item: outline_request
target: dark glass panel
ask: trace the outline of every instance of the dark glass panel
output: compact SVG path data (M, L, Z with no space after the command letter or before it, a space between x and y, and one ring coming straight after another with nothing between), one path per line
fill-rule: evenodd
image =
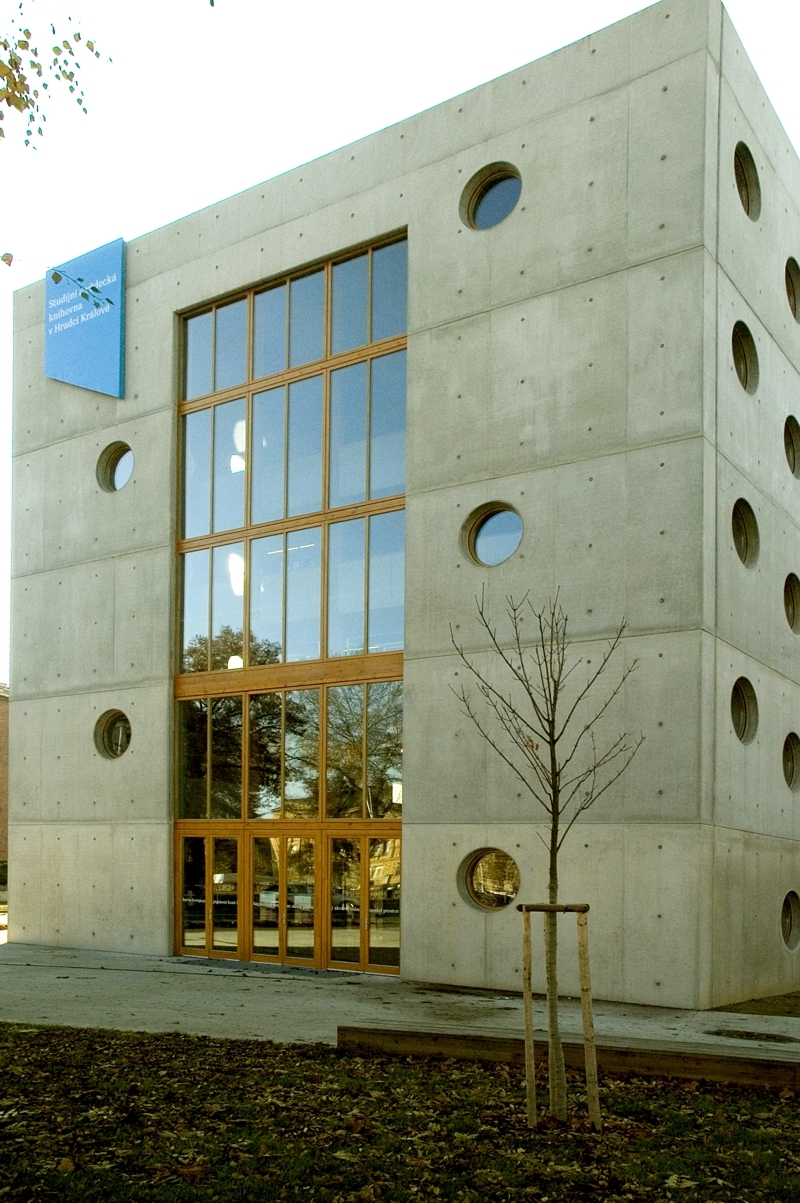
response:
M368 255L364 255L333 266L332 353L336 354L365 345L367 340Z
M327 733L326 813L328 818L362 818L363 772L363 722L364 692L362 684L331 687L327 690Z
M402 681L371 683L367 685L367 776L366 813L369 818L398 817L402 815L402 779L403 725Z
M206 395L212 391L212 330L213 314L209 312L190 319L186 323L186 388L185 395L187 400Z
M238 668L243 667L243 600L245 577L244 544L236 543L213 548L211 669Z
M331 957L332 961L360 963L360 911L361 907L360 840L334 839L332 843L331 864Z
M275 838L255 838L252 843L253 869L253 950L256 955L278 956L280 951L279 942L279 841Z
M322 358L323 346L324 273L320 271L293 281L290 285L290 367L296 367Z
M184 421L184 518L183 529L184 537L189 538L207 534L210 530L211 464L211 408L185 415Z
M370 437L370 496L374 499L405 492L406 377L406 351L401 351L389 356L382 356L372 361L371 370Z
M400 967L400 923L401 877L400 838L383 840L371 839L369 843L369 947L368 960L370 965Z
M178 712L178 817L188 819L202 819L207 817L207 805L208 707L205 699L179 702Z
M238 696L211 699L211 766L210 817L218 819L237 819L242 817L242 698Z
M521 191L521 180L515 176L508 176L487 187L474 209L473 222L476 229L486 229L497 225L509 215L517 204Z
M236 838L214 838L213 843L212 882L212 946L214 950L236 954L238 950L238 842Z
M356 519L348 522L332 524L329 528L328 561L328 612L327 655L333 657L362 654L364 650L365 554L365 519Z
M371 338L373 342L405 333L407 328L407 242L403 240L375 251L372 258L372 319Z
M279 388L256 395L253 400L253 428L251 521L255 524L274 521L284 517L285 511L284 487L285 461L286 388Z
M183 947L198 950L205 950L205 900L206 896L205 873L205 837L189 837L183 839L182 923L183 935L182 939Z
M247 301L243 299L216 309L215 370L215 392L245 383L246 377L247 311Z
M322 504L322 377L317 376L293 384L289 387L288 496L287 514L291 516L319 511Z
M251 695L249 705L249 761L248 812L251 819L267 819L279 816L281 807L282 694L278 692Z
M321 530L317 527L287 533L286 572L285 660L291 662L319 658L320 654L321 568Z
M396 511L370 517L368 648L369 652L382 652L399 650L403 648L404 631L404 511Z
M284 818L317 818L319 813L319 746L320 738L319 715L319 689L287 691L285 699Z
M253 377L257 379L285 370L286 366L286 286L282 285L261 293L255 297L253 367Z
M286 841L286 881L287 885L286 920L286 955L291 958L311 959L314 955L314 840L289 837Z
M367 405L366 400L367 364L362 363L332 372L331 378L330 451L330 507L353 504L366 499L366 443Z
M282 661L282 644L284 561L284 535L276 535L252 541L250 551L250 633L249 664L254 665L278 663Z
M214 411L214 475L213 498L213 530L220 531L237 528L244 524L245 469L246 465L246 434L245 401L240 399L217 406Z
M181 672L202 672L208 670L209 602L209 550L203 549L183 555L183 599Z

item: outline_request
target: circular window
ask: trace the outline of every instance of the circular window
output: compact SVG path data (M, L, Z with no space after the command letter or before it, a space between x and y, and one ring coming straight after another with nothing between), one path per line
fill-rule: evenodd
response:
M732 349L733 361L740 384L750 395L754 394L758 386L759 375L758 358L755 344L749 329L744 322L737 321L733 327L732 336Z
M735 148L734 159L735 180L741 203L746 214L753 221L757 221L760 215L761 205L761 193L758 173L750 150L743 142L739 142Z
M733 686L731 697L731 713L734 729L738 739L744 743L750 743L755 736L758 724L758 708L756 696L751 683L745 677L740 677Z
M734 505L732 513L732 534L735 547L741 561L749 567L753 566L757 560L759 548L759 537L757 521L752 509L746 500L740 497Z
M793 475L800 478L800 426L794 416L790 415L786 420L784 427L784 448L787 462Z
M790 257L787 261L785 269L785 283L787 298L791 312L796 321L800 321L800 310L799 306L800 296L800 267L794 258Z
M509 506L502 503L491 503L475 511L468 519L462 533L466 535L466 548L471 558L476 562L484 566L494 566L503 562L513 555L520 543L523 531L522 519L516 511Z
M101 488L108 492L113 492L122 489L130 480L134 465L134 456L130 447L122 442L115 442L105 449L99 458L96 471L98 482Z
M109 710L99 718L95 727L95 743L98 750L105 758L115 759L121 757L128 749L131 738L131 727L127 716L119 710Z
M800 580L794 573L790 573L785 580L784 589L784 605L786 617L790 627L795 633L800 633Z
M493 910L504 908L511 903L519 891L520 881L519 871L515 862L507 853L495 848L483 848L470 855L462 865L459 876L461 885L469 900L482 909Z
M488 229L500 223L513 211L520 197L522 184L519 173L515 167L509 163L499 162L487 166L473 176L463 191L459 208L462 221L473 229Z
M800 943L800 898L795 891L789 891L783 901L781 911L781 931L784 942L790 950L796 949Z
M787 786L794 791L800 789L800 739L796 733L792 732L786 738L783 746L782 759L783 771Z

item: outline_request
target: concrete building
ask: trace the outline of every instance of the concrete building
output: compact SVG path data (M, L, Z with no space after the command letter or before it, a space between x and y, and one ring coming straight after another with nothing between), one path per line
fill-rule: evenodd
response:
M800 987L800 425L800 270L800 166L719 0L664 0L622 22L431 110L126 245L126 391L121 401L43 377L43 285L22 289L16 300L10 939L102 949L244 957L396 972L413 979L508 989L520 983L520 923L510 899L541 901L547 883L540 817L459 712L450 623L481 664L490 664L474 618L477 592L498 615L507 594L560 595L581 655L593 658L625 615L624 659L640 659L607 729L642 730L647 740L626 775L574 828L562 852L562 898L590 902L593 984L598 997L699 1008ZM565 927L562 987L576 988L571 929ZM403 487L402 366L407 353L406 483ZM401 620L402 511L406 510L405 617ZM397 953L402 838L402 957ZM401 680L406 699L399 770Z

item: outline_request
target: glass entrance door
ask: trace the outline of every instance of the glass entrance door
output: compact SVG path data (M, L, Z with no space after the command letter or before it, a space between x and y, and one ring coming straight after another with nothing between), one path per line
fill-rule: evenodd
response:
M298 961L308 964L316 964L315 882L316 878L315 851L316 842L313 838L285 837L254 837L251 842L252 870L252 955L283 961Z

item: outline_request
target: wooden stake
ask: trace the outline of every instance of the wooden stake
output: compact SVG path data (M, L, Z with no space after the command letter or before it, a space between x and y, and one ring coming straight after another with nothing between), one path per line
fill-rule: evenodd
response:
M584 1039L585 1067L587 1101L590 1121L595 1130L599 1133L602 1128L599 1099L595 1038L594 1033L590 979L587 917L585 911L576 914L577 922L581 999Z
M523 912L523 988L525 1047L526 1093L528 1127L535 1128L537 1121L534 1050L534 1037L532 1003L532 964L530 912Z

